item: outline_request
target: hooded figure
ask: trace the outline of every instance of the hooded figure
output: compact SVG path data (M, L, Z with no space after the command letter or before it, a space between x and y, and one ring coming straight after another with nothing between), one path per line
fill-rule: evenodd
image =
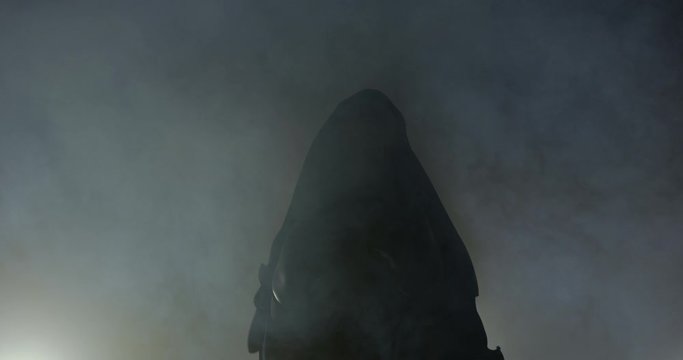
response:
M340 103L320 131L309 149L284 222L272 245L269 263L261 267L259 275L261 286L255 297L256 312L251 325L248 342L250 352L259 352L261 360L418 360L475 360L504 359L499 349L488 350L486 335L475 305L478 288L473 266L463 243L441 203L433 186L409 145L402 115L386 96L375 90L363 90Z

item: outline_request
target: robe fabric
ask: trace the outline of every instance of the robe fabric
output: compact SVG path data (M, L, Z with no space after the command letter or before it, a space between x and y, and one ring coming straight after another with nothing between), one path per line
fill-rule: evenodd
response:
M262 266L259 275L261 286L254 299L256 310L249 334L249 352L260 352L261 360L341 359L405 360L412 359L503 359L500 349L488 350L485 332L475 306L478 287L473 265L463 242L448 216L430 180L410 147L402 114L385 95L376 90L363 90L341 102L320 130L309 149L284 222L273 242L268 264Z

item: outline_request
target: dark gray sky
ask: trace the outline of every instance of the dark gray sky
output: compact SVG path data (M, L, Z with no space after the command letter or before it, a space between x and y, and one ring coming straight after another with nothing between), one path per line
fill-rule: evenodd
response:
M378 88L391 97L406 117L410 139L472 255L482 291L478 302L492 348L500 344L508 360L683 359L683 241L683 7L659 1L417 1L198 1L40 2L5 0L0 6L0 360L153 359L256 359L246 353L246 335L253 310L251 299L258 285L256 274L282 221L308 145L338 101L364 87Z

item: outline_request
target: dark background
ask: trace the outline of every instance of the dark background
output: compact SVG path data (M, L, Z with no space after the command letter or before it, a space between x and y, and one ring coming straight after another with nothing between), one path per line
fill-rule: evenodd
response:
M642 1L232 1L4 2L0 6L0 359L67 359L256 359L246 353L246 335L253 310L252 297L258 285L256 274L283 219L304 155L318 128L340 100L365 87L379 88L392 98L405 115L411 141L471 253L480 282L479 308L492 346L501 345L508 360L644 359L674 360L683 358L683 264L683 140L683 14L676 2Z

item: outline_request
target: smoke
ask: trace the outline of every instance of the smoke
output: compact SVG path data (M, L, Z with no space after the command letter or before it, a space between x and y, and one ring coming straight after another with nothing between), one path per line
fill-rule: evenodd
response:
M17 334L41 333L36 341L57 333L73 346L71 359L247 359L246 335L253 310L251 299L258 285L256 273L283 218L309 143L337 102L361 88L376 87L390 96L405 115L411 141L471 253L481 288L478 304L492 346L500 345L508 359L644 359L676 359L682 357L681 257L683 161L681 105L681 6L661 2L615 1L431 2L335 1L202 1L88 2L4 2L0 7L0 315L0 348L11 347Z

